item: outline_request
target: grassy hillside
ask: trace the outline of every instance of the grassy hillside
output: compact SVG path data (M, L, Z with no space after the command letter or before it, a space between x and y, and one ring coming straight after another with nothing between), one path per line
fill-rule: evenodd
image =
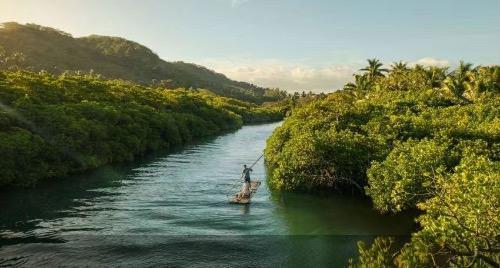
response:
M31 186L41 179L60 176L95 168L104 164L128 161L152 151L174 147L208 136L239 128L244 123L249 123L279 120L284 114L279 106L260 106L216 95L210 92L180 89L172 90L148 87L121 80L104 80L92 75L73 75L65 74L57 76L46 73L36 73L23 71L11 72L0 72L0 155L5 156L0 162L0 187L10 185Z
M203 88L208 89L219 95L257 103L278 100L285 96L284 92L259 87L248 83L234 81L221 74L198 65L181 62L168 62L161 59L152 51L148 48L135 42L117 37L100 36L94 35L86 37L74 38L69 34L52 28L31 24L23 25L11 22L0 25L0 45L7 56L18 55L7 62L0 62L0 69L18 68L36 71L45 70L51 73L58 74L68 71L77 71L98 73L110 78L118 78L132 81L145 85L152 85L173 88Z
M421 228L402 249L398 249L391 238L379 238L370 248L360 243L360 259L352 265L360 267L432 267L436 266L499 267L500 193L500 66L476 67L463 63L453 71L443 68L417 66L412 69L402 63L395 63L389 73L377 60L372 60L362 74L357 75L354 83L347 84L343 90L313 101L294 110L281 127L277 128L268 141L265 153L266 161L271 168L271 186L292 191L314 191L318 190L337 191L354 188L366 193L372 200L375 208L382 213L397 213L410 209L420 209L424 214L417 219Z

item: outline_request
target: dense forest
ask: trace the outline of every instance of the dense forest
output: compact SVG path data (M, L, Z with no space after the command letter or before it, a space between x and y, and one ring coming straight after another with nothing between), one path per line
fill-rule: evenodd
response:
M65 73L57 76L44 72L37 73L26 71L0 72L0 153L3 157L0 163L0 185L32 186L40 179L63 176L67 174L95 168L104 164L128 161L155 150L172 148L203 137L237 129L244 123L254 123L280 120L285 112L283 104L269 104L261 106L225 97L218 96L207 90L191 90L181 89L169 90L159 87L147 87L121 80L105 80L96 75L80 75Z
M419 209L421 214L417 219L419 227L403 247L398 249L392 237L379 237L370 247L359 243L360 257L349 264L355 267L428 267L433 266L496 267L500 265L500 91L500 66L481 67L461 62L456 69L417 66L411 67L401 61L393 64L386 70L378 60L369 60L369 65L354 77L354 82L346 84L344 89L313 101L293 110L282 126L276 129L267 143L265 154L271 175L269 181L273 187L291 191L341 191L357 189L371 198L375 208L382 213L397 213L411 209Z
M71 71L87 73L97 73L109 78L129 80L147 86L170 88L203 88L208 89L219 95L256 103L260 103L279 100L287 96L282 90L262 88L248 83L234 81L221 74L198 65L182 62L166 62L148 48L135 42L117 37L100 36L94 35L86 37L74 38L69 34L56 29L32 24L23 25L13 22L0 24L0 55L4 54L8 60L0 63L0 70L19 69L26 69L38 72L43 70L55 74Z

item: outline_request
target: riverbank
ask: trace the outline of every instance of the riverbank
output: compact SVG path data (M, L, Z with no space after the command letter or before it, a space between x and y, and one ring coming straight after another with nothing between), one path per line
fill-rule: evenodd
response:
M93 169L108 164L130 161L151 152L181 146L200 139L236 130L246 123L276 121L282 119L283 113L280 107L270 106L261 106L219 96L203 90L196 90L151 88L120 80L103 80L93 75L73 75L65 74L58 76L43 73L20 72L0 72L0 154L8 157L0 160L0 186L32 187L41 179L60 177Z

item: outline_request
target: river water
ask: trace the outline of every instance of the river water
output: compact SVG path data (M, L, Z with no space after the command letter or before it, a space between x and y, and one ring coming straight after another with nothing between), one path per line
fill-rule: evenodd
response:
M250 164L261 155L267 138L278 124L246 126L235 132L188 147L181 151L164 153L124 165L107 166L86 174L43 183L35 189L13 190L0 192L0 265L37 266L103 266L234 267L344 267L350 257L355 257L357 252L356 242L360 240L369 242L378 235L392 235L403 239L415 228L412 215L382 216L373 211L369 200L351 196L318 196L273 192L263 183L249 205L228 204L228 198L240 188L237 183L243 163ZM253 177L263 180L267 177L261 160L254 167Z

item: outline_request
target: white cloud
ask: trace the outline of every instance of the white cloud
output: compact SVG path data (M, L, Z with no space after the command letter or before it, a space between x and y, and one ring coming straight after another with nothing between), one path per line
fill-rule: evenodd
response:
M424 57L426 58L422 58L410 63L410 65L412 65L419 64L424 66L428 66L445 67L450 65L448 60L432 58L433 57Z
M360 68L367 64L363 61L352 61L348 64L333 64L321 66L313 66L306 64L274 59L235 59L231 60L223 59L207 59L205 60L197 60L196 62L213 70L224 74L231 79L239 81L249 82L259 86L284 89L291 92L298 91L329 92L340 89L348 82L353 80L353 74L358 72ZM437 66L442 67L451 65L447 60L429 57L425 57L408 63L412 66L419 64L426 66Z
M327 92L339 89L352 78L353 73L358 69L358 66L335 64L322 67L313 67L302 64L295 64L278 60L267 59L265 60L241 60L237 61L219 60L206 60L199 63L225 75L230 78L236 80L249 82L260 86L284 89L290 91L294 91L311 90L317 92Z

